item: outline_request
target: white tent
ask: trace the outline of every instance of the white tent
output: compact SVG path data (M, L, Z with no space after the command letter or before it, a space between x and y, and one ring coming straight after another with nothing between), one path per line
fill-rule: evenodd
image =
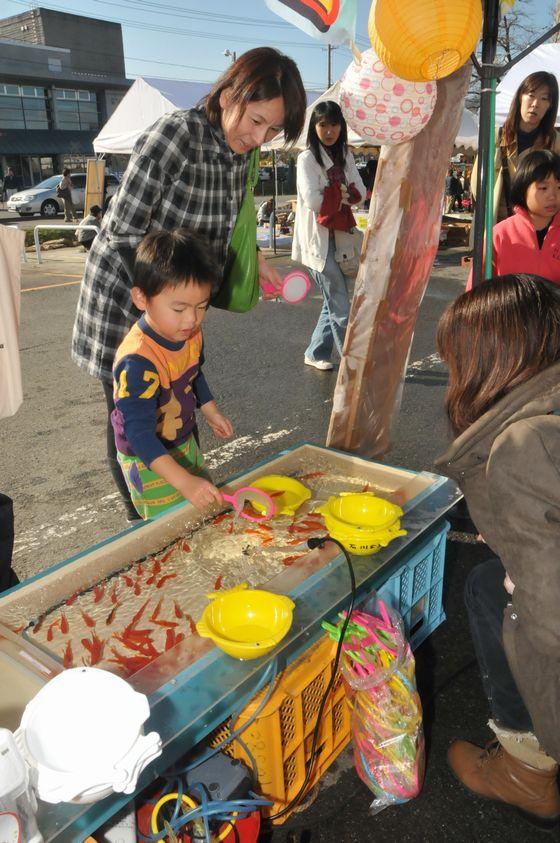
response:
M212 83L171 80L149 77L138 77L92 143L96 154L130 154L139 136L160 117L177 109L194 107L212 88ZM317 96L317 91L306 91L308 102L312 102Z
M476 150L478 141L478 122L476 116L468 110L464 109L460 127L455 142L455 146L467 149ZM306 146L306 141L311 114L317 103L325 100L340 101L340 79L308 106L303 130L292 148L303 150ZM348 145L354 148L361 148L381 145L362 138L348 126ZM260 147L264 151L284 149L285 142L283 132L271 142Z
M503 78L498 85L496 101L496 125L503 125L508 114L511 102L521 82L530 74L539 71L544 71L554 74L560 82L560 43L553 43L539 46L515 65ZM557 115L556 126L560 126L560 117Z
M93 142L94 151L98 154L130 154L139 135L162 116L178 108L192 107L207 93L211 86L207 83L195 82L183 82L153 78L139 77L135 81Z

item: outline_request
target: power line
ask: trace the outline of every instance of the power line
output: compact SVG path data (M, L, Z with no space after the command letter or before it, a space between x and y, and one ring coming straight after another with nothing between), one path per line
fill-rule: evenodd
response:
M139 29L160 32L168 34L182 35L205 38L222 41L226 38L232 39L231 33L226 34L197 31L168 26L161 24L153 24L128 20L120 20L106 17L101 19L110 22ZM291 41L275 41L276 46L285 46L295 48L301 47L306 48L310 47L316 49L321 49L322 44L318 43L295 43ZM235 36L237 42L255 45L262 46L262 39L251 38ZM56 11L61 11L75 14L74 10L67 7L50 5L41 7L43 8ZM9 1L28 8L26 0L11 0ZM127 9L129 8L118 3L110 3L114 7L122 7Z

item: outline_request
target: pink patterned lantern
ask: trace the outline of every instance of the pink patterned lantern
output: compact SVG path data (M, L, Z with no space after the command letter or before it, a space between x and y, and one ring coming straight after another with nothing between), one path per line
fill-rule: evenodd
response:
M372 48L362 52L360 63L354 59L345 72L340 83L340 104L347 123L361 138L374 144L391 145L409 140L419 133L429 120L435 107L437 92L436 82L411 82L395 76L381 61Z

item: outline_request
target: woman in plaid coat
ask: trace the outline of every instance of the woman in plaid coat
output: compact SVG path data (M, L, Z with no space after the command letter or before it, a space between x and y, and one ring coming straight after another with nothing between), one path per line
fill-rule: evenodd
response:
M140 317L130 297L135 249L148 231L186 228L201 233L209 240L220 265L224 265L228 245L244 194L251 150L270 140L283 129L288 142L295 140L302 130L306 106L306 96L296 63L273 48L263 47L246 52L221 76L203 103L194 108L174 111L159 120L138 139L125 174L88 256L78 304L72 339L72 357L81 368L102 381L108 410L107 449L110 467L131 519L136 518L116 456L110 416L113 409L112 368L115 351L130 327ZM281 279L259 251L260 282L280 286Z

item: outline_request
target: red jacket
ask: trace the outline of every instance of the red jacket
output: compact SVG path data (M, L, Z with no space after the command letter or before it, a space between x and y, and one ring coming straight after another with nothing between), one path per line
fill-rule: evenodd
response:
M560 211L555 215L547 232L541 249L539 250L535 227L527 211L516 205L514 215L493 226L492 276L520 273L536 274L560 285ZM472 289L472 269L467 284L466 290Z

